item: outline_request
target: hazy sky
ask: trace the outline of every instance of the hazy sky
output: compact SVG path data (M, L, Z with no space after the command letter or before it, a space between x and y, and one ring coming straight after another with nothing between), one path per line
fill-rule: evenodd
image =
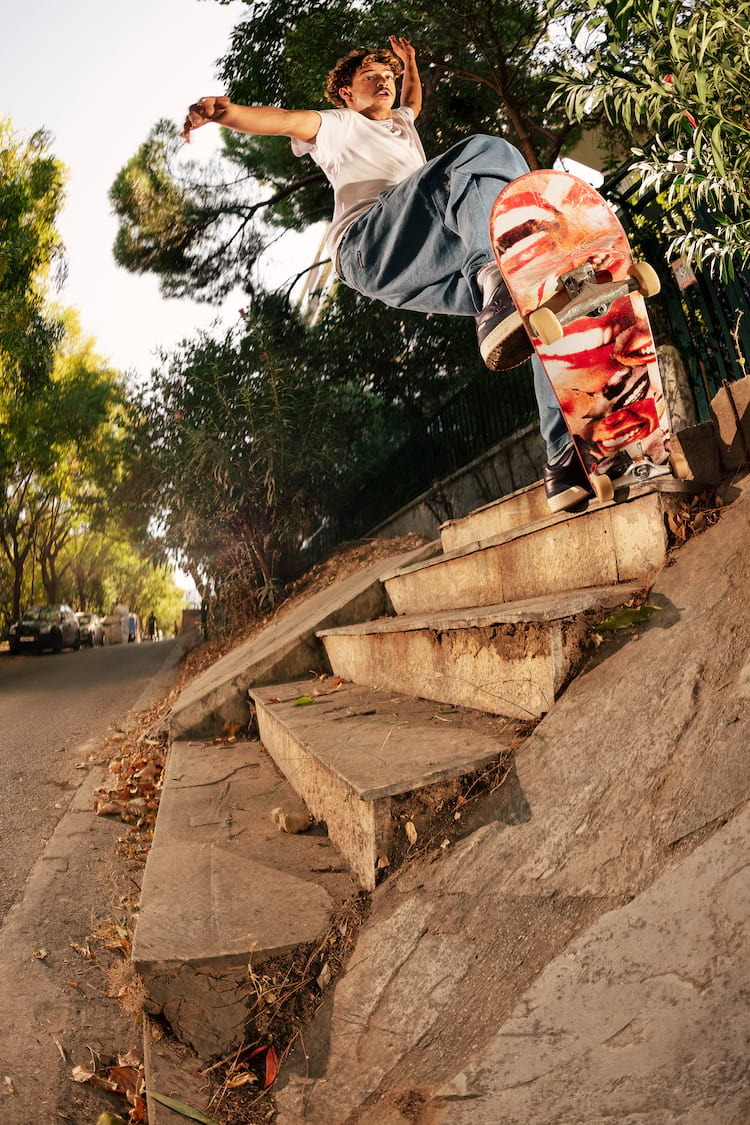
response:
M43 126L53 135L52 151L69 169L66 205L58 225L67 249L69 276L65 288L53 299L78 308L85 333L94 337L98 351L117 368L147 374L155 364L154 351L160 346L169 347L218 316L216 308L185 301L164 301L153 276L131 274L115 266L111 249L117 229L107 195L117 173L145 139L152 125L163 116L182 123L187 105L201 95L223 89L215 79L216 61L226 50L232 28L249 10L238 0L225 7L212 0L130 0L126 4L104 0L28 0L13 5L12 16L4 18L0 49L0 116L9 116L16 132L25 135ZM211 156L220 133L210 126L197 132L188 151L192 157ZM234 320L243 301L230 298L223 311L224 324Z

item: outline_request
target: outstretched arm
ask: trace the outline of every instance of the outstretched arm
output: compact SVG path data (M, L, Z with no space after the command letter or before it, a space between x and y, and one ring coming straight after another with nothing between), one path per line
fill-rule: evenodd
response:
M400 105L412 109L415 119L419 116L422 106L422 87L417 65L415 49L407 37L389 36L389 41L394 54L402 61L404 68L401 88Z
M184 124L181 135L187 142L193 130L211 122L245 133L256 135L278 135L296 138L307 143L313 143L320 127L320 114L316 111L297 111L268 106L244 106L233 103L224 95L203 97L190 106Z

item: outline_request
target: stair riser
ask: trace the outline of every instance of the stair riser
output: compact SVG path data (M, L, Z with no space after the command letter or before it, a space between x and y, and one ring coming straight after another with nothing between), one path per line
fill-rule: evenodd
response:
M543 485L539 484L518 492L504 499L502 503L496 503L480 509L463 518L450 521L440 528L442 548L447 553L486 539L520 528L528 523L543 519L550 514Z
M365 802L341 779L325 768L304 745L295 738L256 697L258 726L262 743L295 792L300 796L315 819L326 823L329 837L365 889L374 890L376 865L379 855L388 853L391 829L389 796Z
M605 586L636 579L648 580L666 563L667 539L660 496L647 495L629 504L615 505L588 514L586 519L574 519L536 530L533 534L486 546L482 549L393 576L386 581L386 588L396 614L428 613L443 610L492 605L594 586Z
M363 635L327 635L323 640L335 674L368 686L400 691L436 701L520 719L538 718L550 710L559 691L581 662L590 629L583 618L555 622L445 631L421 630Z

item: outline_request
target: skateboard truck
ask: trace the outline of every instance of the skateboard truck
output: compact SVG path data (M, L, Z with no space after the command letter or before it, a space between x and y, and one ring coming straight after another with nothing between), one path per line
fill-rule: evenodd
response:
M637 290L645 297L656 295L660 290L660 282L655 270L646 263L633 263L629 277L620 281L598 282L592 265L587 263L562 276L560 280L570 302L555 312L549 305L542 306L529 314L529 324L533 336L539 338L544 345L551 345L562 339L564 326L582 317L600 317L606 314L615 300ZM556 297L562 292L558 288Z

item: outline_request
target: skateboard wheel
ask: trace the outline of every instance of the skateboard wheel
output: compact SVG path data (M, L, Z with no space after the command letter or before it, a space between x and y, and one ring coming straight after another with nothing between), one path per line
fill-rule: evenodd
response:
M598 500L602 502L610 502L614 497L614 487L611 478L605 474L593 476L590 480Z
M542 307L530 313L529 322L533 335L539 338L544 345L552 344L562 339L564 334L563 328L554 312L550 308Z
M647 262L634 262L631 266L630 271L630 275L637 283L639 292L645 297L651 297L657 295L660 291L661 287L661 283L657 273Z

